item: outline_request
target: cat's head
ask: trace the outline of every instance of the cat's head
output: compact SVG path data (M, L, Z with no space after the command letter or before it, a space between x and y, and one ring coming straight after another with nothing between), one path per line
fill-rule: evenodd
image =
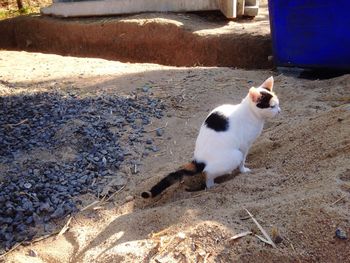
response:
M250 101L250 105L253 111L260 117L264 119L267 118L271 118L277 115L281 110L280 110L278 97L276 95L273 91L274 80L272 76L265 80L264 83L257 88L254 87L250 88L248 96Z

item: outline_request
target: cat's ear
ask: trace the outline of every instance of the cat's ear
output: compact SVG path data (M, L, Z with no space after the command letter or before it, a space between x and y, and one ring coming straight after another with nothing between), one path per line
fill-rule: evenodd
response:
M257 103L261 96L260 92L254 87L253 87L249 89L249 96L254 103Z
M264 82L261 86L261 87L270 91L274 90L273 89L274 81L273 76L270 77L264 81Z

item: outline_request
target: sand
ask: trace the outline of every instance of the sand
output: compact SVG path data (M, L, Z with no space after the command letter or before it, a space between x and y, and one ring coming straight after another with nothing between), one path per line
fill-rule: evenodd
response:
M154 96L161 98L167 106L167 116L160 120L155 120L148 128L161 151L146 156L137 174L129 174L125 187L107 202L98 204L96 209L88 209L73 215L69 225L69 230L59 236L55 235L27 246L20 246L2 259L8 262L248 262L350 262L350 241L337 238L334 233L339 227L350 236L350 75L324 80L309 80L290 77L266 70L245 70L211 67L172 67L153 64L132 64L96 59L65 57L35 53L0 51L0 78L7 88L0 84L1 96L47 91L76 89L89 96L100 93L128 93L149 83ZM198 130L207 113L216 106L225 103L239 103L251 86L256 86L272 74L276 80L274 90L279 97L282 112L278 117L267 122L262 134L253 146L247 159L247 166L253 170L250 174L234 173L223 178L215 188L207 191L185 192L185 183L174 185L158 198L147 200L140 198L140 192L147 190L163 176L191 159ZM244 209L249 210L276 243L276 249L261 241L256 235L263 235ZM249 235L230 241L230 237L246 231L253 231ZM165 135L158 137L152 130L164 126ZM67 218L57 222L59 231L67 221Z

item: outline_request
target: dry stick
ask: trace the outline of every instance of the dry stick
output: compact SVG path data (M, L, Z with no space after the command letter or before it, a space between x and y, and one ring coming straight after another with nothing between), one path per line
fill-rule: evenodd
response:
M87 210L91 208L101 202L99 201L95 201L93 202L81 209L81 211L83 211Z
M171 243L172 243L176 236L173 236L169 241L164 247L160 249L159 253L156 254L162 255L162 254L166 248L168 248Z
M72 216L70 216L67 222L63 227L56 237L57 238L64 234L69 228L69 225L72 219Z
M331 205L334 205L346 197L346 195L343 195L343 196L336 200L335 202L331 203Z
M5 253L1 255L0 254L0 258L2 258L6 256L8 254L13 251L18 247L21 245L22 245L23 242L20 242L18 243Z
M228 239L228 241L230 241L238 239L251 234L253 233L250 231L246 231L235 235Z
M208 252L204 258L204 261L202 262L206 263L208 258L211 254L209 251L209 254Z
M119 190L114 193L109 197L106 200L106 196L108 195L104 195L101 200L97 200L91 203L80 210L80 211L84 211L94 207L94 206L98 204L102 204L109 201L109 200L117 194L121 192L125 187L127 185L123 185Z
M147 132L148 133L156 131L156 130L166 128L168 124L168 123L167 121L165 125L151 130L145 132Z
M114 193L109 197L104 201L107 202L112 198L119 193L124 189L126 185L123 185L119 190Z
M257 221L250 212L246 209L245 209L246 211L252 219L259 229L263 234L265 236L266 240L257 235L256 236L263 241L269 244L273 247L276 248L276 245L275 244L267 233Z
M151 238L156 238L162 235L167 234L167 231L171 228L169 227L167 228L166 228L156 233L152 233L151 236Z
M12 128L13 127L19 126L20 125L26 122L28 122L28 119L23 119L25 120L21 120L20 122L13 124L6 124L3 126L7 126Z
M32 242L31 240L31 244L36 243L42 240L46 239L59 233L59 231L56 231L50 234L45 235L33 240Z
M294 247L292 242L291 241L287 236L286 238L288 242L289 242L291 247L295 254L296 253L298 255ZM299 257L297 257L298 262L301 263L301 261Z

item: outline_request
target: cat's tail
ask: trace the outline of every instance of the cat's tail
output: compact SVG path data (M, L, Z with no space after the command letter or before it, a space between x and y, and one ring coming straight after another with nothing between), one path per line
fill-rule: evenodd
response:
M182 176L190 176L195 175L202 172L205 168L205 164L201 162L198 162L194 160L194 161L190 162L183 166L178 170L169 174L165 177L162 180L152 187L150 191L148 191L142 192L141 196L144 198L154 197L158 195L173 184L179 181L184 177Z

